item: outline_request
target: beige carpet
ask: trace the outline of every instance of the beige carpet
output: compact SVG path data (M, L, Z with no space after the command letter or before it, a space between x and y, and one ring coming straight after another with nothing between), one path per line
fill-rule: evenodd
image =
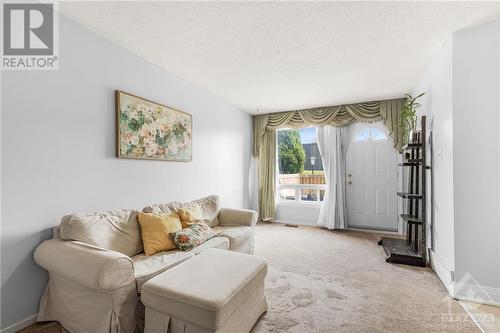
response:
M270 310L260 320L254 328L255 332L480 332L458 302L451 299L437 277L430 269L385 263L383 249L377 245L377 237L366 233L347 231L331 231L315 228L295 228L278 225L265 224L258 226L256 233L256 254L264 257L270 262L266 288Z
M262 316L254 328L253 333L268 332L374 332L480 332L459 303L448 297L444 287L433 272L429 269L385 263L383 249L377 245L377 237L366 233L345 231L334 232L316 228L295 228L272 224L260 224L256 230L256 254L264 257L270 262L266 288L270 310ZM31 327L22 333L56 333L63 332L58 325L52 323Z

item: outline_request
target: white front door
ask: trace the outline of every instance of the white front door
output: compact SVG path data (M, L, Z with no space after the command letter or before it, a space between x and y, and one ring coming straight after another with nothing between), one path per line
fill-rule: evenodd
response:
M387 130L383 124L379 123L368 124L364 123L358 123L353 125L351 140L347 150L346 167L346 177L347 219L349 228L361 228L379 230L398 231L397 202L397 152L393 147L393 141L388 134Z

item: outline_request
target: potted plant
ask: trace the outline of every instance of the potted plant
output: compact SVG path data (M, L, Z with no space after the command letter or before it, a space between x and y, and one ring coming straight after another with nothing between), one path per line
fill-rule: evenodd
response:
M416 131L417 121L417 111L422 105L416 101L426 93L422 93L415 97L405 93L406 101L403 107L400 114L399 128L402 134L404 143L408 143L414 131Z

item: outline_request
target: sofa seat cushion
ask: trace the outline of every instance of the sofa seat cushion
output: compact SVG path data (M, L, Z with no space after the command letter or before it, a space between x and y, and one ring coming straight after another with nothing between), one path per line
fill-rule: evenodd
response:
M237 249L248 243L252 243L254 229L252 227L246 226L222 227L218 226L213 228L219 237L227 237L230 241L230 245L229 249L232 250Z
M228 250L230 247L230 242L228 238L224 237L220 237L216 236L217 237L212 238L200 245L194 248L188 252L186 253L191 253L195 255L200 253L210 248L215 248L219 249Z
M246 305L250 299L253 306L265 302L264 289L264 282L267 270L267 264L264 258L234 252L214 249L209 249L184 263L171 269L149 281L144 286L141 298L147 309L153 309L157 311L202 327L211 331L215 331L221 327L232 317L244 321L248 314ZM251 318L252 324L255 322L255 318Z
M150 279L161 273L210 248L214 248L228 250L230 245L230 240L226 237L215 237L210 239L202 244L187 252L175 250L157 253L151 256L147 256L143 253L133 256L132 259L134 263L135 271L135 277L138 291L140 294L143 284Z
M194 254L189 252L185 252L178 250L171 250L173 251L160 252L148 257L143 253L133 256L132 260L134 263L135 276L138 292L140 293L143 284L155 276L165 271L194 256Z

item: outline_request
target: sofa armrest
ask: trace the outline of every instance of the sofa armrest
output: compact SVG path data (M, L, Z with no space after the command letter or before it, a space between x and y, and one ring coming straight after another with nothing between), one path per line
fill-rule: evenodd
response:
M254 227L257 221L258 217L258 213L252 210L241 209L237 209L221 208L218 216L219 222L221 226L249 226Z
M54 273L67 279L81 284L89 288L104 291L112 291L135 283L133 261L126 255L117 252L75 241L66 241L58 239L51 239L44 242L37 247L34 254L34 258L37 263L51 273Z

